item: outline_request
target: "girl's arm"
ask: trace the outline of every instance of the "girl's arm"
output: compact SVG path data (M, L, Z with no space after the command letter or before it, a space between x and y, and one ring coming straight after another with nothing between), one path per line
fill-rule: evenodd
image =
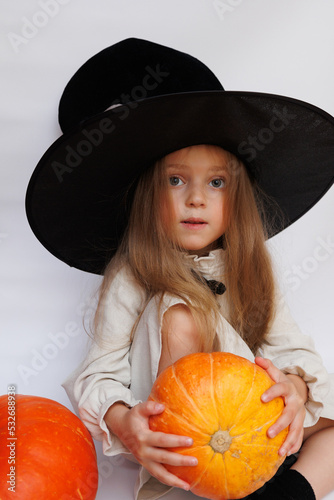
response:
M159 481L168 485L178 487L188 491L191 486L166 470L163 464L168 464L176 466L195 466L198 462L195 457L184 456L180 454L168 451L169 447L182 447L191 446L193 442L191 438L183 436L171 435L164 433L151 431L149 427L149 417L160 413L164 410L164 406L151 401L147 401L139 404L130 409L121 403L116 403L111 406L104 417L110 431L118 437L139 463L145 467L150 474L158 479Z
M63 385L74 408L94 438L104 443L104 448L109 455L119 454L126 450L116 436L110 433L103 418L109 407L119 400L131 407L139 403L129 388L131 381L131 372L129 356L131 331L140 311L144 306L146 299L145 292L136 283L132 275L127 269L123 267L114 277L104 301L104 308L101 315L100 326L103 336L101 342L93 341L86 358L76 370L64 381Z
M169 451L168 448L175 447L192 446L193 440L188 437L150 431L149 425L149 416L161 413L165 407L150 400L139 404L129 409L125 405L116 403L108 410L104 418L111 432L117 436L126 448L130 451L137 461L145 467L151 475L157 478L160 482L188 490L191 486L166 470L163 464L178 466L195 466L198 462L196 458L183 455ZM164 313L161 332L162 348L159 364L158 373L184 355L199 351L199 340L196 325L188 308L182 303L171 307Z
M333 415L334 407L333 397L331 395L331 380L329 375L323 364L321 357L315 348L313 338L302 333L293 318L283 297L278 297L277 301L276 314L270 330L266 337L266 341L256 355L265 358L270 359L277 368L291 379L298 384L298 388L303 400L307 397L305 405L306 413L304 423L304 427L310 427L316 424L320 416L329 418ZM301 384L303 380L305 385Z

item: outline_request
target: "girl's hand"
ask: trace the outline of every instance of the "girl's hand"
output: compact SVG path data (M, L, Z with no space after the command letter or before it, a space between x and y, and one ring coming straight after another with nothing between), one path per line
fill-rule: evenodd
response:
M300 377L292 375L286 375L273 365L271 361L267 359L256 357L254 362L265 370L276 384L275 384L261 395L262 402L268 402L280 396L284 398L285 407L282 414L275 423L268 430L268 436L272 438L280 433L284 429L290 425L289 432L285 441L279 451L280 456L289 455L298 451L302 444L303 440L303 425L306 411L304 405L307 399L307 387L304 381Z
M106 421L111 430L115 433L137 460L141 464L145 467L152 476L156 477L159 481L168 485L178 487L186 490L190 490L190 485L171 473L167 471L163 464L179 466L192 466L197 465L198 461L195 457L184 456L167 450L171 447L180 447L191 446L193 442L192 438L159 432L151 431L149 427L149 417L160 413L164 410L164 406L151 401L147 401L137 405L130 409L122 405L118 405L118 414L117 421L113 418L113 426L109 425L110 415L106 415ZM117 417L115 412L114 417Z

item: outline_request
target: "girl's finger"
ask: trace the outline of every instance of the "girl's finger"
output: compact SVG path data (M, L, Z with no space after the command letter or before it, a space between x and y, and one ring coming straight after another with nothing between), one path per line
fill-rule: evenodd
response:
M289 433L286 439L278 452L281 456L285 455L289 455L298 451L302 445L303 439L303 435L304 433L302 425L304 419L299 417L298 422L294 422L290 427Z
M266 358L256 357L255 359L255 363L262 368L265 369L274 382L278 383L279 382L282 375L282 372L277 368L276 368L270 360Z
M155 462L176 466L194 466L198 465L198 459L195 457L172 452L162 449L155 448L151 449L149 458Z
M190 485L176 476L169 472L167 470L164 466L158 463L154 462L149 462L142 465L149 471L151 475L155 477L161 482L169 486L176 487L189 491Z
M289 451L293 452L297 451L300 447L302 443L303 435L303 431L304 413L300 411L292 421L290 425L286 424L291 421L290 417L287 415L283 415L279 418L275 424L268 429L267 433L270 438L277 436L282 430L289 426L289 432L282 446L279 451L279 455L286 455Z
M282 413L276 421L272 426L268 428L267 435L271 438L275 437L276 436L282 431L288 427L289 427L292 422L295 418L297 418L293 409L285 407L285 408Z
M303 438L303 434L296 431L296 432L291 434L291 437L284 442L278 453L279 453L280 456L285 456L285 455L289 456L293 453L296 453L300 448L302 444Z
M291 387L285 382L279 382L272 386L263 393L261 397L262 402L266 403L278 397L284 397L288 396L291 392Z
M133 407L141 416L146 417L150 417L148 416L159 414L163 412L165 408L164 405L150 400L151 401L146 401L137 405Z
M193 440L191 437L168 434L161 432L155 431L150 434L149 444L150 446L159 448L182 447L187 447L192 446Z

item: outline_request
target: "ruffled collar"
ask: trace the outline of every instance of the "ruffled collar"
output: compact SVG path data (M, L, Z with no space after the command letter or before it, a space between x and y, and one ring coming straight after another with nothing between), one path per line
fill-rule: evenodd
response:
M222 280L224 276L224 250L220 249L212 250L208 255L204 256L191 255L187 254L184 256L188 259L193 261L193 268L204 277L207 279Z

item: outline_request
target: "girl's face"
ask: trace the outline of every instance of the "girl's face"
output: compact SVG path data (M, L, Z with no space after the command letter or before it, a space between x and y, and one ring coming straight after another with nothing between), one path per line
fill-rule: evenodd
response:
M168 215L163 218L168 227L172 238L180 247L190 252L203 254L214 248L216 241L222 236L226 229L227 220L226 207L226 191L228 183L227 154L224 150L216 146L204 145L197 145L173 152L165 157L165 171L168 177L168 183L169 206Z

